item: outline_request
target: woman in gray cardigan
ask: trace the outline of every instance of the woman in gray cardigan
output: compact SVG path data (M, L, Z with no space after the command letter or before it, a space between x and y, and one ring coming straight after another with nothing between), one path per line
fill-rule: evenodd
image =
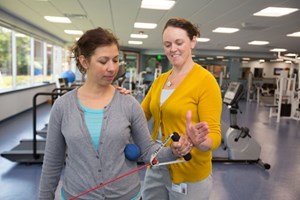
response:
M141 155L144 161L149 161L152 153L160 146L151 139L145 117L139 103L130 95L122 95L111 85L118 71L119 57L119 45L115 36L107 30L101 28L97 28L88 31L78 40L72 50L79 71L86 76L86 80L82 86L69 92L56 100L52 108L49 122L45 153L40 184L39 199L53 199L64 167L64 173L62 177L62 199L69 199L96 186L137 168L137 163L126 158L124 154L125 146L133 140L141 149ZM80 199L122 199L127 200L140 198L140 180L137 172L81 196ZM181 135L179 142L173 142L170 148L164 148L158 155L158 161L170 161L175 160L181 155L187 154L191 148L186 137Z

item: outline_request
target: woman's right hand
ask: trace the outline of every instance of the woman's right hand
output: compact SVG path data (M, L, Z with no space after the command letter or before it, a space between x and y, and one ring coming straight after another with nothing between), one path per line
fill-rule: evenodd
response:
M179 141L173 141L171 144L171 148L174 155L178 157L182 157L188 154L191 150L193 146L188 137L184 134L179 134L180 136Z

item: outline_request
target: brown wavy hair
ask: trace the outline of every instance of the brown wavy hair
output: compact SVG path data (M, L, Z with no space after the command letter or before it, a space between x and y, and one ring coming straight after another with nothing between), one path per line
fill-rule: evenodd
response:
M79 61L79 56L82 55L87 59L89 60L92 55L93 55L96 48L105 46L109 46L113 44L115 44L118 48L119 50L119 45L118 40L114 34L110 31L109 30L98 27L99 28L92 29L85 32L75 44L72 49L73 57L74 58L75 58L77 68L82 74L86 74L86 69L83 67Z

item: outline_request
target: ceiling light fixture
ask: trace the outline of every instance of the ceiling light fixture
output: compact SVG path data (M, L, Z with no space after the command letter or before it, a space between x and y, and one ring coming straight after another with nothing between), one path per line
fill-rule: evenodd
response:
M174 6L175 2L176 1L170 0L142 0L141 7L141 8L148 9L165 10L169 10Z
M243 57L242 60L249 61L250 59L251 58L245 57Z
M217 28L213 30L213 32L222 33L233 33L239 31L239 29L235 28L220 27Z
M139 34L131 34L130 37L133 38L145 39L149 37L147 36L149 35L141 33Z
M208 38L197 38L195 39L199 42L207 42L211 40Z
M149 29L153 29L157 27L157 24L153 23L147 23L135 22L134 24L134 28L140 28Z
M297 57L297 54L293 53L288 53L283 56L293 57Z
M272 52L283 52L287 51L287 49L279 48L275 48L270 50Z
M223 49L232 50L239 50L241 48L238 46L227 46Z
M130 41L132 40L128 41L128 44L141 45L144 43L141 41Z
M295 32L290 34L287 34L288 37L300 37L300 30L299 32Z
M267 41L252 41L247 43L250 45L265 45L270 43Z
M70 19L68 17L64 17L50 16L44 16L44 18L48 21L58 23L71 23Z
M277 7L268 7L264 9L263 9L260 11L253 14L255 16L273 17L279 17L290 14L299 10L300 9L295 8L291 8Z
M72 35L82 35L83 33L83 31L79 30L64 30L65 33Z

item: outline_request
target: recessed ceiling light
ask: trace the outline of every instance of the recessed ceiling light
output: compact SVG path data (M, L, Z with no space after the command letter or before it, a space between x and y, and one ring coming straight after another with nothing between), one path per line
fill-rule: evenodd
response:
M83 33L83 31L79 30L64 30L65 33L73 35L82 35Z
M213 32L222 33L233 33L239 31L239 29L235 28L220 27L217 28L213 30Z
M241 48L237 46L227 46L223 49L234 50L239 50Z
M207 42L211 40L208 38L197 38L196 40L199 42Z
M284 54L284 56L292 57L296 57L298 55L294 53L286 53L288 54Z
M249 61L250 59L251 58L245 57L243 57L242 60Z
M280 48L279 48L275 48L270 50L272 52L284 52L288 50Z
M148 36L147 34L131 34L130 37L133 38L145 39L149 37Z
M172 8L174 6L175 2L176 1L170 0L142 0L141 8L150 9L164 10L168 10Z
M145 23L138 22L134 23L134 28L140 28L149 29L153 29L157 27L157 24L153 23Z
M299 32L295 32L290 34L287 34L287 36L292 37L300 37L300 30Z
M128 44L141 45L144 43L141 41L130 41L132 40L128 41Z
M264 9L263 9L260 11L253 14L254 16L258 16L273 17L279 17L290 14L299 10L300 9L295 8L291 8L277 7L268 7Z
M71 23L70 19L66 17L62 17L50 16L44 16L44 17L47 21L59 23Z
M265 45L270 43L267 41L252 41L247 43L250 45Z

